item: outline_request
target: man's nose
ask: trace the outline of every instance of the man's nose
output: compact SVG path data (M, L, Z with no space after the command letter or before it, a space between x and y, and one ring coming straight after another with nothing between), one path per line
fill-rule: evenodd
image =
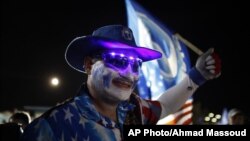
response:
M120 75L126 77L131 78L129 79L134 80L135 78L133 77L138 77L138 74L133 72L133 70L131 64L129 64L127 68L122 71L120 71Z

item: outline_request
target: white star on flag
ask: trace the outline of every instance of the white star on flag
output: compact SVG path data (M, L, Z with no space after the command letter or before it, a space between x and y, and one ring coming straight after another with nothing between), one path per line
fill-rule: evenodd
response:
M79 124L80 124L84 127L82 128L85 128L86 119L85 119L82 117L80 117Z
M34 127L36 130L39 129L41 122L41 118Z
M77 132L76 135L74 138L72 136L71 140L73 141L77 141Z
M84 141L89 141L89 135L86 140L85 138Z
M73 108L77 109L76 103L74 102L70 103L70 106L71 104Z
M53 110L50 116L51 118L52 116L57 123L56 117L56 113L58 113L58 111L57 110Z
M61 141L64 141L64 133L62 131Z
M37 137L37 141L43 141L44 137L42 133L40 132L39 131L39 136Z
M68 106L67 110L63 109L65 113L65 115L64 119L67 120L67 118L70 122L71 125L71 117L73 117L73 115L70 111L69 107Z

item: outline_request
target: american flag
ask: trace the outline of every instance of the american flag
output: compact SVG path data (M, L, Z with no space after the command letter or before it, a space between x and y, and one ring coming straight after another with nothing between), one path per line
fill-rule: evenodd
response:
M192 105L193 100L192 99L188 99L190 100L187 100L183 106L175 113L168 116L164 118L157 122L159 123L156 124L161 125L191 125L192 123L192 115L193 103Z
M159 21L154 18L155 17L143 8L143 7L133 0L126 0L126 4L128 21L128 26L133 30L137 44L140 46L148 47L162 52L163 56L161 59L147 62L142 65L142 70L138 84L138 90L141 97L154 100L158 98L161 94L169 88L179 83L186 75L190 68L190 61L187 49L185 45L181 42L178 39L174 34L174 32L168 28L163 24ZM176 114L170 115L175 118L174 124L184 124L191 123L192 111L192 100L189 100ZM182 111L188 107L189 111Z

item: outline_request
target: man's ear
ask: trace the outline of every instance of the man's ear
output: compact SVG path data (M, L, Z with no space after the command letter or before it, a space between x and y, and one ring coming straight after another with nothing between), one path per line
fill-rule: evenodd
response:
M91 70L93 62L92 64L92 58L87 56L87 57L84 58L84 67L85 71L88 75L91 74Z

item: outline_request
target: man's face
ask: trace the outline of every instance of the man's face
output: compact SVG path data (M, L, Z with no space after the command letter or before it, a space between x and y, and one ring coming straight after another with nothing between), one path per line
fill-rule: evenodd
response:
M98 96L99 97L109 102L118 102L122 101L127 100L130 96L135 87L139 77L139 71L141 63L141 60L137 58L133 55L127 55L120 53L108 52L110 53L102 54L102 60L98 60L92 65L91 74L88 79L88 80Z

